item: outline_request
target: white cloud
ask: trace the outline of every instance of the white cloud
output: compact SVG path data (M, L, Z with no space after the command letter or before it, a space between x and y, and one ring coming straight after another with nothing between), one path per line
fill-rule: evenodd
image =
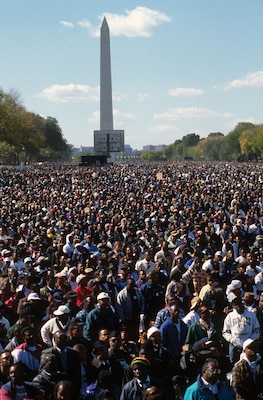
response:
M44 98L48 100L48 101L57 102L67 103L72 102L74 103L79 102L88 102L86 101L94 102L98 102L100 94L99 87L93 88L87 85L74 84L72 83L67 85L62 85L54 84L49 87L42 90L42 92L37 95L37 97Z
M113 114L114 120L118 121L117 120L121 121L122 120L132 120L136 119L135 115L131 113L124 113L116 109L113 110Z
M100 30L92 25L88 20L84 19L84 20L78 22L77 24L83 28L88 30L88 31L91 36L95 36L99 37L100 35Z
M249 87L262 87L263 85L263 69L252 73L248 73L245 77L238 79L236 79L230 82L223 86L223 90L228 90L236 88Z
M178 130L179 129L175 127L167 124L168 125L163 125L159 124L161 125L156 125L149 128L148 130L153 133L159 133L174 132Z
M105 15L109 26L111 36L141 37L148 37L152 36L154 32L162 23L171 21L171 18L162 12L145 7L139 7L139 6L132 10L126 10L124 15L110 13L106 13L102 16L99 17L101 23ZM92 26L88 20L84 20L77 23L80 24L79 25L89 30L90 34L99 37L100 35L100 26L96 28Z
M190 88L176 88L174 89L170 89L168 92L169 95L178 97L181 96L190 96L190 97L202 95L206 93L207 92L202 89Z
M66 21L62 20L58 22L63 26L67 28L74 28L74 24L73 23Z
M137 101L141 102L142 101L143 101L150 96L148 95L150 94L144 93L138 93L137 96Z
M113 101L117 101L118 102L122 100L127 98L127 95L123 93L119 92L113 92L112 97Z
M89 122L92 123L98 123L100 119L100 112L98 111L94 112L93 112L91 116L88 119Z
M260 121L255 119L256 118L250 117L245 117L247 118L243 118L233 119L226 124L226 128L228 128L228 130L233 130L236 126L238 123L245 122L249 122L255 124L255 125L260 123Z
M129 113L123 113L120 111L116 109L114 109L113 112L113 117L115 126L115 130L117 126L123 129L123 127L120 127L120 124L123 123L124 120L133 120L136 118L133 114ZM93 113L92 113L91 117L88 120L89 122L94 123L98 123L100 119L100 113L101 112L97 111Z
M200 119L207 118L213 118L218 117L229 118L234 115L230 114L232 113L224 112L226 113L219 112L203 107L190 107L186 108L181 107L177 108L169 108L163 113L158 114L154 114L154 119L156 120L160 119L164 119L168 121L175 121L183 119L192 118L196 118Z
M92 27L91 23L87 20L84 19L84 20L78 22L78 25L84 28L90 29L88 28Z
M37 97L44 98L49 101L58 102L75 102L73 103L80 102L98 102L100 98L100 90L99 86L94 88L87 85L74 84L72 83L67 85L62 85L54 84L49 87L42 90L42 92L37 95ZM128 97L123 93L117 92L112 95L114 101L118 102Z

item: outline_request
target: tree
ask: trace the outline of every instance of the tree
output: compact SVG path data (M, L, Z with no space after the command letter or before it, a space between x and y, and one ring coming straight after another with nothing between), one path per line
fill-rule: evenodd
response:
M241 122L236 125L236 126L233 131L230 132L226 137L224 149L224 158L227 159L236 159L241 153L240 143L239 140L242 133L244 131L248 129L256 127L255 126L255 125L249 122Z
M224 136L224 134L220 132L212 132L210 133L209 133L208 137L215 137Z
M9 145L12 150L13 156L13 162L20 163L20 155L25 155L25 161L37 161L39 156L43 157L43 154L48 155L48 159L65 160L70 158L71 152L71 147L63 137L62 131L55 118L49 117L46 119L36 114L28 112L22 104L18 93L14 91L6 93L0 88L0 141L5 143L3 146Z
M198 143L200 139L200 136L195 134L196 133L193 133L189 134L185 135L187 136L183 136L182 141L183 145L187 147L194 146L196 146Z
M159 161L163 160L163 155L161 151L149 150L144 150L146 151L142 151L141 156L142 160L146 162Z
M221 158L221 152L224 145L224 136L213 136L207 138L203 147L204 155L205 160L214 161L219 161Z
M259 157L263 158L263 125L258 125L255 130L254 142L253 144L255 152Z
M251 159L255 158L255 152L254 143L255 131L250 129L243 131L241 135L239 140L240 144L241 152L247 159Z

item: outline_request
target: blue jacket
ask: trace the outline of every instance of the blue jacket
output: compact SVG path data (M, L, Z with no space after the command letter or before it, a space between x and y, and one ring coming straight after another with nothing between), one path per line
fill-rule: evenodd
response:
M178 340L177 329L175 325L170 317L164 322L161 326L162 345L167 349L174 361L179 361L181 354L182 350L182 346L184 345L186 337L187 331L187 326L183 321L179 320L180 326L180 340Z
M187 388L184 396L184 400L215 400L215 396L209 388L204 385L200 375L199 375L197 379L197 381ZM219 381L218 386L218 390L217 399L220 400L233 400L233 395L232 397L229 389L225 383L221 381Z

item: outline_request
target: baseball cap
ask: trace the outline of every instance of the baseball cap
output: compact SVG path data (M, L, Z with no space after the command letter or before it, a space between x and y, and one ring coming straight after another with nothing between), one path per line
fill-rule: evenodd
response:
M106 299L110 299L110 297L108 293L106 292L102 292L98 294L97 299L98 300Z
M245 340L243 344L243 350L245 350L247 348L255 348L256 344L256 341L250 338L246 340Z
M66 306L64 305L60 305L57 310L56 309L53 313L55 316L59 316L64 314L68 314L70 313L70 309Z
M27 298L28 301L33 300L41 300L41 299L38 294L33 292L34 293L30 293Z
M154 333L159 332L161 331L157 328L158 327L153 326L149 328L147 332L147 338L150 339L150 338Z

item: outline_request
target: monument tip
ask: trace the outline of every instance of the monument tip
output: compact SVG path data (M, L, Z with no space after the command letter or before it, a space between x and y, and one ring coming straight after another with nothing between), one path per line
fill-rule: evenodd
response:
M108 28L108 25L106 17L104 16L102 24L102 28L103 26L107 26Z

